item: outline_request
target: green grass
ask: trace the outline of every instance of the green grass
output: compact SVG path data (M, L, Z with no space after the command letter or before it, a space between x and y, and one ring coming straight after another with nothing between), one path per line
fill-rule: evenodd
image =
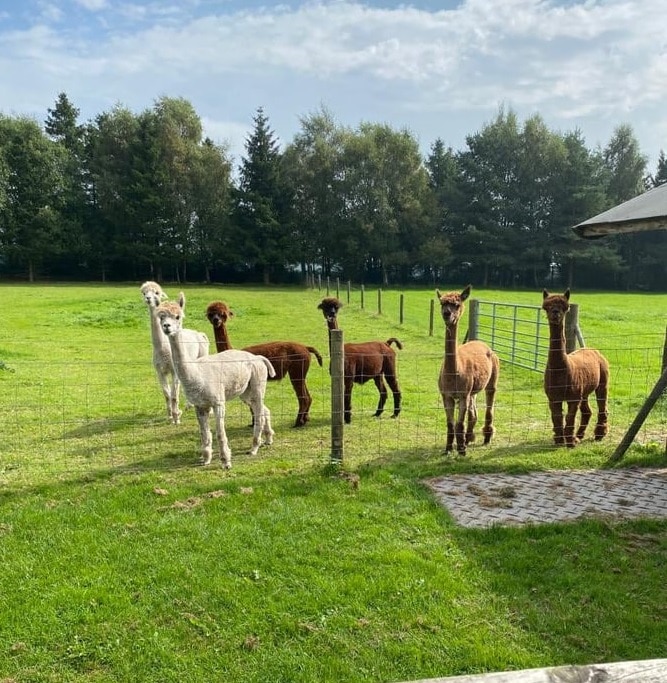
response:
M503 364L498 396L497 435L490 447L472 446L466 459L443 455L444 417L436 387L444 339L440 321L428 336L430 290L406 290L404 324L398 325L398 292L383 293L383 314L378 316L375 292L368 291L362 311L357 290L338 316L347 341L399 337L405 346L398 359L405 408L398 420L372 418L378 396L372 384L353 391L353 423L345 428L345 463L341 470L329 466L330 404L326 324L316 307L326 291L187 286L187 324L213 335L203 313L210 300L225 299L236 313L228 328L235 347L270 339L295 339L318 348L325 358L324 369L312 364L308 382L314 398L311 421L303 430L292 429L297 404L288 381L269 385L267 398L276 431L275 444L251 458L247 408L235 401L229 405L227 424L233 455L233 470L198 466L198 436L194 414L186 411L181 426L169 425L152 366L148 315L135 284L124 286L0 286L5 303L0 338L0 681L387 681L544 666L660 657L667 637L665 570L667 562L667 522L604 520L509 529L460 529L421 483L424 478L451 473L603 468L659 374L667 296L574 292L586 343L605 352L612 364L611 433L601 444L588 438L574 450L554 449L540 375ZM664 466L665 401L658 403L621 466ZM542 293L473 291L481 299L539 305ZM173 299L179 287L164 285Z

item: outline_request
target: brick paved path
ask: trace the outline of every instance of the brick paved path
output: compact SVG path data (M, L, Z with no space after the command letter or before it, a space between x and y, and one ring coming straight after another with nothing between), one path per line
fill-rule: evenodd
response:
M492 525L517 525L569 521L587 517L609 517L626 519L647 518L667 518L667 469L647 468L629 468L614 470L569 471L551 471L517 475L495 474L451 475L429 479L425 482L461 526L487 528Z

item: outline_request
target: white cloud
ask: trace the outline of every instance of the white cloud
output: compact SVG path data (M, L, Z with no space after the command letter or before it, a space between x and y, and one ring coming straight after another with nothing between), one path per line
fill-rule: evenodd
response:
M282 137L290 136L299 116L325 102L331 110L359 120L381 120L419 132L423 140L447 134L448 121L469 111L469 133L481 118L489 119L502 101L523 115L539 112L556 127L570 125L595 132L608 130L612 122L642 122L641 139L646 145L657 145L667 71L665 23L667 0L586 0L564 4L542 0L467 0L453 9L428 11L406 6L390 9L341 0L231 12L224 3L215 5L216 12L203 13L208 5L151 3L113 6L104 0L76 0L82 7L102 13L108 30L92 39L71 24L58 33L43 27L9 33L0 29L0 67L4 61L5 84L0 83L0 101L11 103L31 79L39 82L47 107L63 89L76 101L83 98L96 113L118 100L133 108L145 108L161 95L186 96L207 121L229 121L233 149L257 105L264 105L271 120L284 121Z

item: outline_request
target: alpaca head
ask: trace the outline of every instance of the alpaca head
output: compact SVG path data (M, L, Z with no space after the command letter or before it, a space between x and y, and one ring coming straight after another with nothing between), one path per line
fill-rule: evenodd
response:
M569 308L570 291L569 288L562 294L550 294L545 288L543 291L543 302L542 307L546 313L549 323L557 324L561 324Z
M232 311L225 302L220 301L216 301L209 304L206 310L206 317L212 325L216 329L224 326L229 318L234 315Z
M162 330L166 336L171 335L183 328L185 298L182 291L179 296L178 302L167 302L160 304L156 310L156 314L159 320Z
M153 281L147 281L141 285L140 291L145 303L152 309L156 309L161 304L163 300L168 298L167 294L164 292L159 284Z
M471 285L467 285L460 293L456 292L441 293L438 289L436 292L441 308L441 315L446 326L453 327L457 325L465 309L463 302L468 298L471 292Z
M327 323L334 325L337 321L337 314L339 310L343 305L336 297L329 297L324 299L323 299L317 308L321 310Z

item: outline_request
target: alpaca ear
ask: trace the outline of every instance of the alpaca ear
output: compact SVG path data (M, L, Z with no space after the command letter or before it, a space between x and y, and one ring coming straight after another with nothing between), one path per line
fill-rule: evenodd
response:
M570 297L570 290L571 289L567 288L563 295L565 298L565 299L569 301Z
M469 284L468 286L464 288L460 295L461 301L465 301L470 295L472 287L473 286Z
M178 304L179 306L183 311L185 307L185 297L183 292L182 291L179 293Z
M545 289L543 289L543 300L544 300L549 297L549 292Z
M442 295L439 289L437 289L435 290L437 299L440 300Z
M168 297L167 293L162 290L161 290L160 294L160 298L161 300L168 299Z

